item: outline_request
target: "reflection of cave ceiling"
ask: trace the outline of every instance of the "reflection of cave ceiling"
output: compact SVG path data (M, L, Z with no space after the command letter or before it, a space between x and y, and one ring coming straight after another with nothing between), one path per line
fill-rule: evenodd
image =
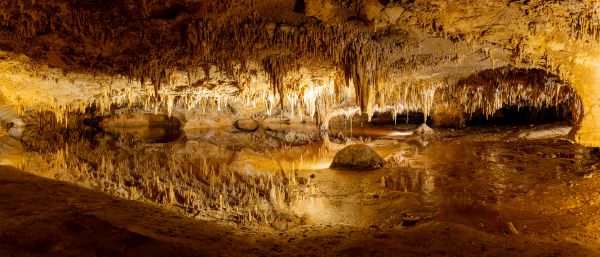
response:
M92 102L108 105L117 102L160 102L160 109L171 109L178 105L201 105L203 100L214 96L224 101L245 99L245 103L268 99L267 108L296 106L314 113L308 102L319 100L327 106L342 105L345 98L355 98L354 103L368 112L408 103L393 102L395 90L403 85L422 87L412 98L417 98L432 87L451 85L463 78L479 71L508 66L523 68L540 68L558 75L582 94L599 92L597 86L589 87L590 80L577 78L578 74L597 70L598 20L599 3L595 1L495 0L466 1L386 0L239 0L217 1L195 0L85 0L6 0L0 3L0 62L0 90L14 103L39 104L57 109L77 101L79 106ZM584 106L597 99L597 95L591 99L583 98ZM417 100L415 106L428 101Z

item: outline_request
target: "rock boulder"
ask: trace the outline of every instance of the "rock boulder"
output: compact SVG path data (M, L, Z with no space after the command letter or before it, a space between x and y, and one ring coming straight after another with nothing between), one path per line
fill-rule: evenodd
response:
M414 130L413 135L427 135L434 134L434 130L432 129L424 123L416 129Z
M336 154L330 168L342 169L367 170L375 169L383 167L384 163L383 158L372 149L368 146L363 144L356 144L345 147Z
M258 122L252 119L240 119L235 122L233 126L237 129L246 132L252 132L257 130L259 124L258 123Z

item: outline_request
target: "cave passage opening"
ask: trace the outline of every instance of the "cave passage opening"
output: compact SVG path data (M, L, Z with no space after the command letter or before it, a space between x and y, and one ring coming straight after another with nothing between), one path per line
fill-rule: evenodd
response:
M454 110L459 110L460 126L504 126L558 124L572 126L577 126L581 112L581 101L577 93L569 84L562 81L558 76L541 69L520 69L505 67L482 71L460 80L455 86L449 87L445 94L449 96L444 104L452 106Z
M482 112L473 113L466 122L466 126L490 126L513 125L536 125L560 123L572 126L577 122L573 108L567 104L560 104L562 105L538 108L531 106L512 106L504 107L498 110L491 116L486 117Z
M434 128L452 127L521 126L544 125L549 126L576 127L580 121L581 101L575 90L567 83L561 80L558 76L541 69L523 69L507 67L485 70L475 73L460 80L455 85L450 85L436 92L432 106L433 113L425 119L423 113L419 111L412 111L395 114L391 112L375 112L370 120L366 114L349 117L340 116L332 118L329 128L330 132L333 136L346 137L384 137L391 131L401 132L415 128L423 123Z

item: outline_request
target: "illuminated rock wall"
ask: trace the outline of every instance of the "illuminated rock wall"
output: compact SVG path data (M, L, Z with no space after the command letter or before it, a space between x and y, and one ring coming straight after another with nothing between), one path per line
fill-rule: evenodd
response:
M573 72L572 84L581 97L584 112L579 127L575 136L575 140L579 143L588 146L600 146L600 55L598 51L591 51L591 54L580 54L575 61Z
M357 107L362 113L419 111L429 115L450 105L444 96L455 82L483 71L504 67L524 69L540 69L557 75L563 84L574 87L582 98L585 114L575 140L587 145L600 145L596 102L599 89L589 76L597 75L593 50L600 46L599 2L595 1L436 1L334 0L320 1L306 0L302 9L292 1L268 0L263 1L235 0L225 1L131 0L106 3L69 0L32 1L16 0L0 3L0 51L0 91L17 110L52 110L66 125L67 113L95 105L101 114L110 113L112 108L137 108L149 112L193 117L198 128L205 119L193 116L214 112L217 116L232 115L222 111L231 107L238 111L237 118L259 114L284 116L297 121L327 117L330 112L347 113ZM471 107L483 108L491 112L514 95L492 101L479 99L472 100ZM516 85L504 84L501 92L520 92ZM455 95L453 99L461 101L458 108L464 107L469 95ZM486 88L488 94L496 89Z

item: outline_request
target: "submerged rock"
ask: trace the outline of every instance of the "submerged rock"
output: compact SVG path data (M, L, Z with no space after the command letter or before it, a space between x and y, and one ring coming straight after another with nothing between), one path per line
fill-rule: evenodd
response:
M400 152L396 152L386 157L385 160L388 164L393 165L399 165L405 162L406 158Z
M273 131L264 131L269 135L273 137L277 138L289 144L296 146L301 145L305 145L313 141L313 139L317 139L318 135L319 134L302 131L292 130L288 130L283 132Z
M375 169L383 167L384 163L383 158L368 146L363 144L356 144L345 147L336 154L330 168L347 169L353 169L357 170L362 169Z
M138 111L125 109L118 109L120 110L115 110L113 115L106 117L100 122L100 126L105 129L113 127L139 127L143 126L148 127L163 127L167 126L176 127L182 127L182 121L174 116L169 116L165 114L157 114Z
M246 132L252 132L257 130L258 126L258 122L252 119L239 119L241 120L237 120L233 125L236 129Z
M267 118L263 120L261 124L266 130L283 132L292 128L289 126L291 125L291 121L289 119L285 118L281 118L271 117L272 118Z
M569 133L571 131L572 127L568 126L563 126L559 127L556 127L552 128L542 129L520 133L518 137L521 138L533 140L534 139L544 139L560 137L566 137Z

